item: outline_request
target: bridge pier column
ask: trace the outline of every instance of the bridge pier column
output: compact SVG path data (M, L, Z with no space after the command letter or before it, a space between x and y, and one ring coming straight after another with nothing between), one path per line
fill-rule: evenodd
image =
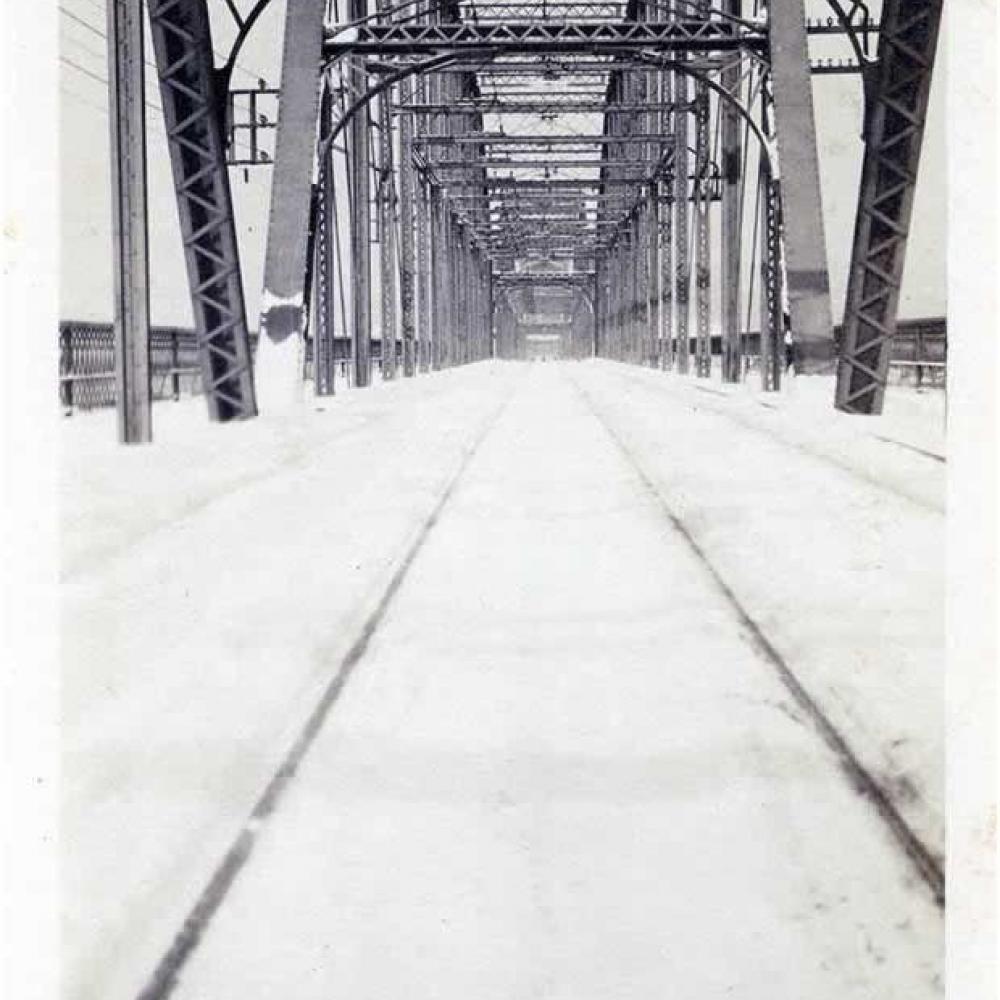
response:
M807 40L804 0L783 0L768 4L770 24L771 70L781 195L787 287L793 336L796 342L797 368L804 374L831 374L834 369L834 340L814 112Z
M264 268L264 285L256 370L258 395L265 409L283 410L302 397L302 356L306 317L307 272L309 261L313 171L316 153L316 138L320 107L322 29L325 6L322 0L305 0L301 3L289 4L285 15L281 78L281 107L277 128Z

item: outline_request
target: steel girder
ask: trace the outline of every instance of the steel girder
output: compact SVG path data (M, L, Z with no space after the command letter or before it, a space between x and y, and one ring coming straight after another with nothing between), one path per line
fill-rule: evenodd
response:
M396 258L395 221L395 178L390 107L388 97L384 94L379 102L379 118L378 143L379 154L376 199L378 209L379 233L381 363L382 378L392 380L396 373Z
M304 0L286 7L282 53L280 110L275 140L275 155L268 219L260 328L268 342L259 351L258 394L267 406L270 386L275 390L274 404L281 407L286 400L295 398L295 386L280 383L297 378L295 372L283 370L297 357L303 356L301 347L305 332L311 246L309 228L321 93L320 44L316 35L323 29L324 0ZM289 341L279 354L289 359L272 373L263 367L279 360L269 346Z
M147 213L147 181L145 139L144 55L142 7L126 0L110 0L107 6L109 72L110 90L109 96L112 181L114 255L114 347L118 438L121 443L144 443L152 440L152 425L150 369L149 272Z
M886 0L865 130L865 149L838 367L836 406L843 411L862 414L879 414L882 410L892 342L896 327L899 297L943 0Z
M738 383L742 375L742 339L740 335L740 309L741 211L740 178L743 170L740 121L736 109L729 103L720 100L722 156L721 265L720 269L721 297L721 365L723 382ZM742 74L741 61L733 59L722 72L721 84L733 98L739 97ZM725 0L724 10L738 18L742 12L742 0Z
M558 114L593 114L618 113L634 110L623 105L608 105L605 101L594 100L588 101L556 102L540 96L530 100L497 101L492 98L470 104L458 103L454 105L448 105L401 102L394 109L401 114L433 114L447 117L461 115L474 111L484 114ZM678 110L676 104L649 102L640 106L641 111L657 112Z
M476 134L423 137L416 144L417 148L432 146L454 147L459 146L540 146L546 148L560 146L605 146L609 145L644 146L661 143L666 144L672 138L668 135L654 134L638 134L621 136L564 134L526 134L520 135L487 133L483 132Z
M410 116L401 116L399 125L400 131L399 203L400 213L400 298L404 377L412 377L416 371L416 317L415 310L416 288L414 187L412 152L414 119ZM402 81L399 86L400 101L407 102L410 96L410 81Z
M675 358L676 371L686 375L689 369L690 261L688 246L688 115L676 116L674 127L675 139L674 174L675 250L675 301L676 335ZM674 73L673 86L676 99L686 103L689 84L688 78L680 73Z
M310 312L313 347L313 374L315 393L320 396L333 395L335 390L334 355L335 320L333 288L334 230L336 208L333 179L333 164L327 155L320 161L314 213L314 225L313 304ZM329 87L325 85L321 101L320 120L324 123L330 122L331 98Z
M693 197L695 238L694 243L695 258L696 342L695 362L696 376L703 378L709 377L711 372L711 324L710 302L711 280L710 227L710 205L707 176L710 147L709 93L702 81L695 81L695 146L696 150L695 179ZM703 8L703 14L708 17L708 10Z
M370 183L369 112L366 104L351 120L347 138L352 192L351 205L352 309L352 342L354 366L354 386L368 387L371 377L371 314ZM364 92L367 78L361 59L353 58L348 62L348 80L356 93ZM367 9L366 0L354 0L353 12L356 17L364 16Z
M340 40L336 34L330 36L324 46L324 56L333 60L348 55L383 56L426 56L448 53L463 54L558 53L613 54L651 48L664 52L715 52L741 48L761 52L766 48L766 31L748 26L735 35L725 22L697 17L664 22L629 21L597 23L535 21L530 23L482 24L459 22L423 24L362 25L353 40Z
M771 71L775 131L779 157L787 289L797 360L797 370L806 374L830 374L834 366L834 341L812 90L809 72L804 0L784 0L769 5Z
M779 391L783 369L782 248L781 234L782 204L780 185L766 165L761 165L761 265L760 269L761 289L760 356L762 387L765 391Z
M201 365L203 388L211 418L220 421L255 416L256 408L244 298L237 243L214 70L210 24L205 0L149 0L148 10L158 76Z

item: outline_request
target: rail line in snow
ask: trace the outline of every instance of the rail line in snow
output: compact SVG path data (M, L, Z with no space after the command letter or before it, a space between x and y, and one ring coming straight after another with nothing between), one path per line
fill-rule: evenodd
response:
M272 817L355 669L362 660L415 561L425 545L471 462L514 397L511 393L491 412L440 492L432 509L424 520L354 642L345 654L296 738L262 792L238 834L220 861L148 982L138 996L138 1000L166 1000L178 985L179 976L254 850L259 833Z
M848 462L835 456L818 451L772 430L742 419L736 414L720 406L715 406L706 400L705 409L712 414L728 421L751 433L770 439L808 457L836 468L858 480L938 515L946 513L942 506L923 499L867 473ZM657 387L651 385L639 378L634 377L631 372L621 372L631 384L675 406L686 405L671 394L656 391ZM882 438L883 442L894 444L944 463L943 458L925 450L903 444L892 439ZM696 385L684 387L697 390L704 394L729 398L727 393ZM777 407L766 405L767 409L779 412Z
M771 665L800 708L808 715L818 734L833 753L848 780L858 793L870 802L912 864L918 876L931 892L937 906L943 910L945 903L945 878L941 863L907 823L887 793L862 763L844 736L830 720L740 600L667 500L656 481L644 468L633 450L596 404L590 394L571 377L571 382L637 477L644 489L656 503L673 530L681 537L729 605L743 629L750 646Z

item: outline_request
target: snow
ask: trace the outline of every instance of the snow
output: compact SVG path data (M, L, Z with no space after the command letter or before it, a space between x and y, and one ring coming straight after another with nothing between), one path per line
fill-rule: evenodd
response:
M832 413L832 387L800 378L778 397L599 362L532 365L489 363L353 391L234 426L210 426L200 400L156 406L153 447L118 448L109 412L64 421L63 550L65 980L70 998L133 998L145 983L461 463L486 432L284 799L180 979L180 998L448 997L643 998L668 992L694 997L922 998L940 995L942 917L882 822L854 791L769 664L747 643L730 604L661 511L665 501L925 842L941 848L941 711L944 464L884 438L932 451L944 441L936 399L899 390L886 417L868 421ZM656 489L655 498L607 432L611 426Z

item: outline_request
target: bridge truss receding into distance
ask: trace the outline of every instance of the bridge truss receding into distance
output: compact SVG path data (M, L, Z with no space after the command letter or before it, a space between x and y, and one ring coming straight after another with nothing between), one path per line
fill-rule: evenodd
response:
M836 375L836 407L863 415L882 411L943 0L827 0L827 17L807 17L805 0L686 0L583 2L298 0L287 5L278 92L232 90L234 59L270 1L224 2L238 30L226 63L216 66L207 0L147 0L205 391L213 420L253 417L267 369L309 341L316 393L333 393L337 340L350 341L354 385L371 381L373 327L380 333L383 378L493 358L525 357L527 336L561 336L562 356L600 356L705 377L711 369L711 333L721 333L723 380L747 377L746 333L759 330L759 376L766 391L780 387L784 329L791 329L798 372ZM119 427L124 442L150 438L142 23L141 0L109 0ZM825 244L812 87L814 76L856 73L865 96L862 173L842 330L836 342ZM228 177L236 129L247 131L254 161L273 169L259 350L254 368ZM277 100L277 121L256 112L261 93ZM273 154L257 153L262 129L273 130ZM235 121L240 99L254 108L245 123Z

